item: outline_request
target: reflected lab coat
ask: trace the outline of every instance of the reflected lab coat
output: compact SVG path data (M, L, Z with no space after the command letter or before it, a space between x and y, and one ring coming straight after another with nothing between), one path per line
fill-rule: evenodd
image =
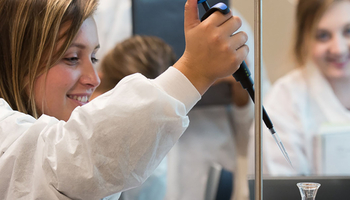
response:
M96 200L141 184L153 171L181 135L189 123L187 113L200 98L199 93L182 73L171 67L164 73L154 80L147 79L139 74L132 75L124 79L112 90L83 106L76 108L67 122L61 121L49 116L43 115L37 120L28 115L12 110L4 100L0 98L0 178L0 199L8 200L19 199L73 199Z
M293 170L283 156L267 128L262 129L264 136L263 140L264 152L263 150L264 166L264 173L272 175L311 175L320 174L320 169L316 164L315 155L319 152L314 152L315 148L313 143L315 134L317 134L324 124L339 124L350 123L350 111L343 106L337 98L328 82L314 65L311 62L307 67L296 69L280 79L275 84L271 89L264 102L265 108L269 115L275 127L276 131L280 137L288 153L295 170Z

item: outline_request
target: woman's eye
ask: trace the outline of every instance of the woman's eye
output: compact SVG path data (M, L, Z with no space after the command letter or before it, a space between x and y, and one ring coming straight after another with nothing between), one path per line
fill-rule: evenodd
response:
M344 31L345 36L350 36L350 27L346 27Z
M67 57L69 58L64 58L65 61L70 65L74 65L78 63L79 59L78 57Z
M331 36L328 32L324 31L318 31L316 35L316 40L323 42L324 42L331 38Z
M97 63L99 60L99 59L92 57L91 60L93 64Z

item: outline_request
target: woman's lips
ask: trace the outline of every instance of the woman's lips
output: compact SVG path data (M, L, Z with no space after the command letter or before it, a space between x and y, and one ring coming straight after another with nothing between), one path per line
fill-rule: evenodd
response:
M334 60L330 60L330 63L337 68L342 69L346 67L350 62L350 58L346 58L344 59Z
M88 95L68 95L66 96L79 104L79 105L83 105L89 102L88 99L89 101L90 96Z

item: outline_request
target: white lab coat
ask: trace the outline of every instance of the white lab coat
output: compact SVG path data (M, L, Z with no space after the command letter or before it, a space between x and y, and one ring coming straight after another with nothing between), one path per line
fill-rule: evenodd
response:
M178 139L189 124L187 113L200 98L199 93L183 74L171 67L164 73L154 80L149 80L139 74L132 75L124 79L112 90L83 106L76 108L67 122L60 121L53 117L43 115L37 120L28 115L12 110L4 100L0 98L0 178L0 199L8 200L19 199L91 199L95 200L140 185L154 170Z
M167 184L167 157L165 157L149 178L140 186L122 193L121 200L139 200L137 199L144 200L150 199L155 200L163 200L165 196Z
M296 69L278 80L273 86L264 101L265 108L271 119L278 134L288 153L295 170L290 166L283 156L270 133L266 127L263 128L263 145L264 173L271 175L314 175L320 173L319 166L316 165L314 147L314 137L325 124L332 123L350 123L350 111L345 108L336 97L330 85L320 72L311 62L307 67ZM253 157L251 153L251 160L251 166L253 166ZM249 149L253 150L253 147Z

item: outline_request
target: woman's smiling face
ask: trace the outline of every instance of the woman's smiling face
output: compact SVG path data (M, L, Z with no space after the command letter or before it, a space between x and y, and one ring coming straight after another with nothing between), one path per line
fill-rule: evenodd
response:
M312 56L313 60L322 72L326 77L327 79L350 78L350 1L340 1L335 3L334 3L322 17L317 27L315 41L312 47Z
M99 44L96 25L94 19L90 17L84 21L77 35L68 49L64 54L63 58L45 74L39 76L35 82L34 91L36 105L40 112L57 118L60 120L68 120L72 112L77 106L81 106L87 103L92 93L100 83L100 80L95 69L95 63L97 62L96 53L99 48Z

